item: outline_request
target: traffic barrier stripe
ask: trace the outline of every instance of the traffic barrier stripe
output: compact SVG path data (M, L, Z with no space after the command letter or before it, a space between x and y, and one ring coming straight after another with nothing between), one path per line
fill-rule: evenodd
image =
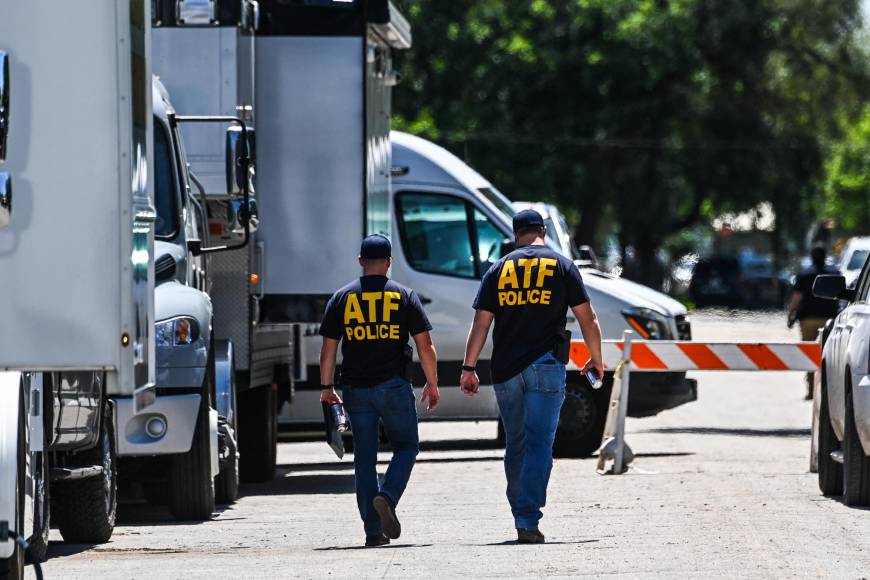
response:
M780 371L787 370L812 372L818 370L821 362L821 346L815 342L771 343L709 343L670 341L649 341L633 340L632 345L632 369L652 372L677 372L699 370L711 370ZM607 340L602 343L602 352L606 369L614 369L622 357L623 341ZM571 368L581 368L589 358L588 350L582 341L573 341L570 349Z

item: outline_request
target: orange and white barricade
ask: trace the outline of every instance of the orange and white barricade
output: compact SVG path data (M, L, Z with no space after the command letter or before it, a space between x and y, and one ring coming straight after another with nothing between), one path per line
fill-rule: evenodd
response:
M631 372L742 371L794 371L815 372L819 370L821 359L821 344L817 342L742 343L633 340L633 331L625 331L623 341L603 340L602 351L605 367L615 371L614 382L601 446L599 450L598 473L604 473L607 460L613 460L611 473L622 474L634 455L624 441L624 431ZM588 349L582 341L573 341L571 347L568 370L579 370L589 358Z

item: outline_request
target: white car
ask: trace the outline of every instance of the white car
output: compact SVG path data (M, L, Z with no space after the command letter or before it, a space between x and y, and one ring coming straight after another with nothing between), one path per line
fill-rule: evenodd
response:
M853 287L870 253L870 237L855 237L848 240L840 254L838 268L845 278L847 287Z
M817 465L820 491L826 495L843 495L846 505L870 505L870 357L867 352L870 341L870 305L867 300L870 293L870 266L865 263L854 289L847 288L845 276L821 275L814 282L814 294L819 297L848 300L848 306L828 324L823 335L822 370L820 387L817 391L818 413L814 420L817 438Z

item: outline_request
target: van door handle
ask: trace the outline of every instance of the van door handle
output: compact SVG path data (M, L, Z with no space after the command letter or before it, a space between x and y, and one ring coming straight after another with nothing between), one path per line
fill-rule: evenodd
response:
M421 304L426 305L432 303L432 299L420 294L418 294L418 298L420 299Z

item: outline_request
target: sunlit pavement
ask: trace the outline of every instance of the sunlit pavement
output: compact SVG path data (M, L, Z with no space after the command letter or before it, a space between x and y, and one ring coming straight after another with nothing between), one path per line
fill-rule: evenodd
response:
M243 487L244 498L205 524L156 525L169 515L144 504L123 506L121 521L110 544L92 547L52 543L46 578L399 578L624 576L629 577L817 577L858 578L870 576L870 511L853 509L819 495L815 475L808 473L810 403L803 401L803 378L800 373L699 373L699 401L653 418L628 421L627 440L638 455L633 470L623 476L596 476L594 459L557 461L553 470L548 504L541 528L549 540L544 546L517 546L504 491L501 452L494 444L495 423L422 424L425 447L399 510L404 535L387 548L362 549L363 530L356 511L351 458L339 461L323 443L282 443L279 448L280 475L270 484ZM741 315L706 313L693 316L695 340L795 340L780 314Z

